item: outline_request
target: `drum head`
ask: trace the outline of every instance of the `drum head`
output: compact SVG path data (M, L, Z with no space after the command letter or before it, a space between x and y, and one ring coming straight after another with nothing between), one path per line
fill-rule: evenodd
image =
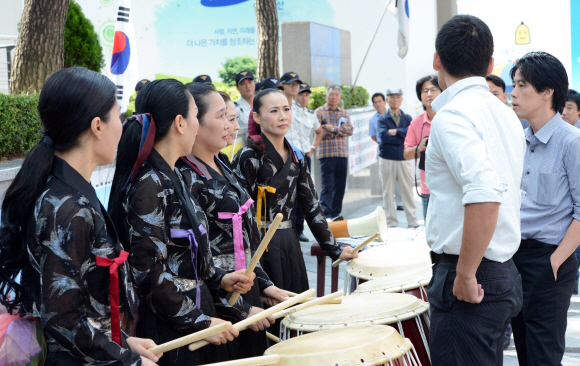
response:
M388 276L376 278L358 285L358 286L354 292L354 294L362 293L377 292L396 293L416 289L422 286L427 286L432 276L432 272L430 267L428 271L420 271L415 270L411 272L403 272L392 274Z
M431 262L429 253L430 249L424 240L416 240L414 241L407 241L389 242L382 246L373 248L359 253L359 257L352 260L346 267L347 273L354 277L365 280L369 280L374 278L387 276L392 274L420 270L422 273L431 269Z
M324 304L315 306L287 315L281 323L289 329L304 332L314 332L322 330L340 328L348 326L379 324L395 324L399 321L403 321L414 318L428 310L429 304L412 295L396 293L371 293L342 297L342 304Z
M394 328L387 326L358 326L336 329L313 333L290 339L277 344L267 349L265 355L279 354L280 358L279 366L304 366L337 365L341 366L348 365L367 365L372 366L381 365L391 360L399 359L412 348L410 341L403 338Z

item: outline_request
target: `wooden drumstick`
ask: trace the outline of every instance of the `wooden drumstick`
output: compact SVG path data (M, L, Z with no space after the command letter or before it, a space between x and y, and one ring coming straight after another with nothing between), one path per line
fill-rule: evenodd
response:
M331 299L326 302L326 304L340 304L342 303L342 299ZM316 300L316 298L308 298L298 302L301 303L305 303ZM268 297L261 296L260 299L261 302L266 303L268 298ZM288 296L291 297L293 296Z
M335 298L337 299L331 299L324 303L331 304L340 304L342 303L342 299L341 299ZM297 295L296 293L286 290L282 290L290 297L292 297ZM315 300L317 298L309 298L302 301L302 303Z
M272 334L266 331L266 337L272 341L276 343L279 343L280 341L280 339Z
M272 315L276 319L281 318L292 313L317 305L324 304L330 299L335 299L344 295L343 289L338 291L330 294L313 300L297 306L280 311Z
M380 236L380 233L377 233L372 236L368 238L362 243L349 252L352 254L357 254L360 250L373 241ZM338 258L340 259L338 259L332 263L332 267L336 267L337 266L345 260Z
M313 288L306 291L295 297L290 298L283 302L267 309L259 313L239 322L234 324L233 327L240 331L244 330L250 325L256 322L298 303L299 301L312 296L317 292ZM202 340L196 342L189 345L189 350L194 351L210 343L206 341ZM307 303L312 305L312 302Z
M279 363L280 359L279 355L268 355L266 356L262 356L250 358L236 360L216 363L211 364L201 365L202 366L254 366L275 364Z
M275 218L270 227L267 231L264 237L261 242L244 274L244 275L249 277L254 270L269 243L281 222L283 218L283 214L278 213ZM240 295L238 292L234 292L228 301L228 304L231 305L235 304Z
M155 346L147 350L155 354L160 354L192 343L223 332L229 330L232 326L232 322L225 322L213 327L208 328L168 342Z

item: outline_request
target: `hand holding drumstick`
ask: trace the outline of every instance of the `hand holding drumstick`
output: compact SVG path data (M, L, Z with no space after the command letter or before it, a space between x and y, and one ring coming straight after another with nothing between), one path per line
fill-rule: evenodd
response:
M225 331L209 337L205 338L206 341L215 345L225 344L229 341L233 341L237 337L239 336L239 332L236 328L232 327ZM213 327L227 322L221 319L212 317L210 327Z
M227 274L222 278L221 284L221 288L228 292L236 292L240 294L244 294L248 292L251 288L254 280L256 276L253 272L246 274L246 270L243 269Z

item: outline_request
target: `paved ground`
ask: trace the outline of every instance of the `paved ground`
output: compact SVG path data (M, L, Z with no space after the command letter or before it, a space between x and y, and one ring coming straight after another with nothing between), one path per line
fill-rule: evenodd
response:
M568 313L568 328L566 334L566 353L562 362L562 366L580 366L580 296L574 295ZM316 288L316 258L310 255L310 247L311 243L301 243L309 278L310 288ZM361 209L353 212L343 212L344 218L356 218L364 216L374 211L378 205L382 205L382 201L378 196L376 202ZM511 346L504 353L504 366L517 366L518 364L516 351L512 340ZM330 293L331 272L330 261L328 258L326 273L326 285L325 294ZM417 216L420 220L421 227L425 224L422 219L422 208L420 198L416 196ZM405 215L403 211L397 211L397 215L399 222L399 227L407 228L407 223ZM344 285L344 270L345 264L340 264L338 289L342 289ZM314 239L307 227L304 234L313 241Z

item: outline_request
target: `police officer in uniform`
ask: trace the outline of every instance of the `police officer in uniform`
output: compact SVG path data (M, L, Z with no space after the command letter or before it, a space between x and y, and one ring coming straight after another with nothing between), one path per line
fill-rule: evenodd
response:
M254 76L251 71L245 70L247 71L242 71L236 75L235 79L236 83L236 87L241 96L235 103L238 114L238 122L241 129L247 128L249 115L252 108L253 100L255 93L256 86Z
M206 74L196 76L193 80L193 82L197 82L210 85L214 86L213 85L212 80L210 76Z

